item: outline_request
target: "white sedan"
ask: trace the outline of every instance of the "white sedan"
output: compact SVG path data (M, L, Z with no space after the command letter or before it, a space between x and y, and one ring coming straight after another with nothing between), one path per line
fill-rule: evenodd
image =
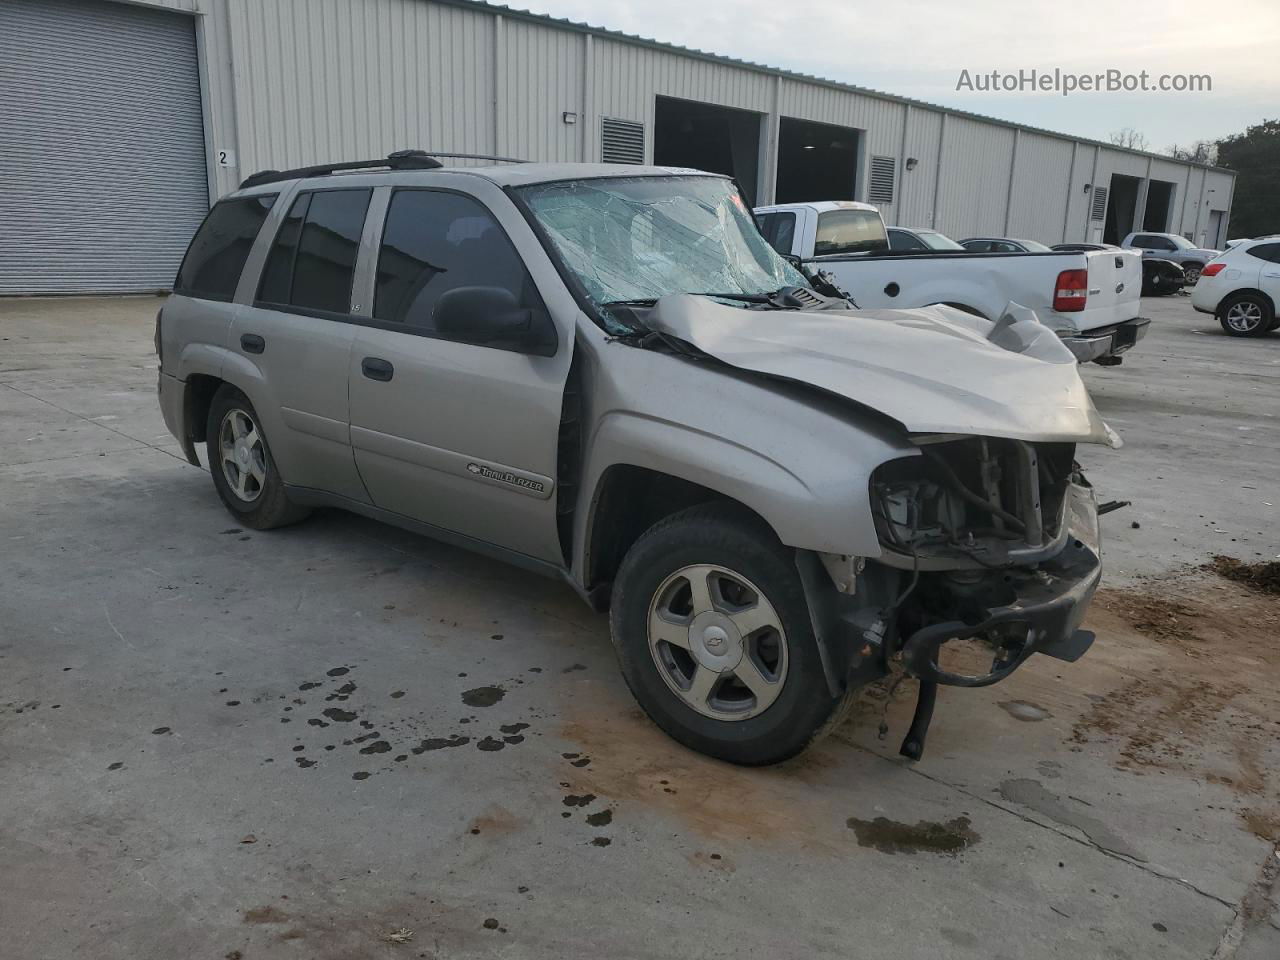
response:
M1192 292L1192 305L1198 311L1215 315L1226 333L1233 336L1260 336L1280 326L1277 306L1280 302L1280 239L1272 237L1245 241L1235 245L1205 266Z

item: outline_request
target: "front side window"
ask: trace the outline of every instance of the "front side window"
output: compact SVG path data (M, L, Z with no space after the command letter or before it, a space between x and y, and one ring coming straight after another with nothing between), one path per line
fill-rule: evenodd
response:
M1135 246L1144 249L1160 251L1171 251L1177 249L1175 243L1168 238L1148 235L1141 235L1135 238ZM1190 243L1186 245L1190 248Z
M788 285L807 286L806 278L777 254L760 233L734 184L724 178L701 176L659 176L577 180L524 187L517 191L550 241L550 252L572 274L595 306L653 300L675 293L754 295L770 293Z
M1047 245L1037 241L1024 239L1016 241L1020 246L1022 251L1042 253L1045 252L1052 252L1052 248Z
M244 265L259 231L279 194L272 193L220 201L213 207L194 237L181 265L174 287L176 293L194 297L228 302L232 300Z
M439 191L408 189L395 191L388 209L378 260L374 310L375 319L402 324L429 335L450 339L499 346L485 338L469 336L466 329L441 329L436 323L436 307L444 293L467 287L499 288L510 293L517 309L545 312L542 301L515 247L487 208L473 197Z
M819 214L814 250L815 256L862 253L887 249L888 242L883 222L879 214L871 211L851 210L833 210Z
M369 189L308 191L297 197L275 238L259 286L258 299L265 303L336 313L348 313L359 245L371 193Z

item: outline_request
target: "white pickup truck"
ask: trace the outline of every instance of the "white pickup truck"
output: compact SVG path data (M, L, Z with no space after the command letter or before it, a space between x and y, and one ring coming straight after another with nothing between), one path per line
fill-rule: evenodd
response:
M1081 362L1093 361L1106 365L1120 364L1123 354L1145 335L1150 321L1139 316L1142 279L1141 256L1135 251L1048 252L1044 253L891 252L884 223L875 206L851 201L824 201L757 207L755 214L762 233L780 254L798 259L808 270L829 272L838 288L863 308L909 308L945 303L992 320L998 318L1011 301L1034 310L1041 322L1053 329Z

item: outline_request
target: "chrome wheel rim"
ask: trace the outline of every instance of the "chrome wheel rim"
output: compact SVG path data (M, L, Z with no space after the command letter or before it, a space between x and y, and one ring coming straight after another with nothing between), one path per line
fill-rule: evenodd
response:
M1229 327L1237 332L1248 333L1257 329L1262 324L1262 308L1257 304L1248 300L1230 305L1226 313L1226 321Z
M266 453L259 430L253 420L244 410L236 408L228 411L222 418L218 434L221 470L228 487L236 498L246 503L252 503L260 497L264 489L266 477Z
M650 603L647 628L648 644L656 668L671 691L685 704L703 716L726 721L741 721L761 714L776 701L785 684L788 665L787 642L779 615L762 591L744 576L719 565L687 565L668 576L658 587Z
M1186 267L1184 270L1184 276L1187 283L1193 284L1198 281L1201 271L1199 267Z

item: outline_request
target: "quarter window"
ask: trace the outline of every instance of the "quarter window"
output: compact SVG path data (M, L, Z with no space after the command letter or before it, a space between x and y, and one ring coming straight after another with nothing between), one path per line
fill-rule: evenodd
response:
M488 210L474 198L444 191L396 190L389 205L378 261L374 310L375 319L401 324L429 335L466 342L489 342L481 339L469 340L464 331L441 332L435 322L435 307L443 294L461 287L497 287L510 291L519 308L544 312L543 304L514 246Z
M371 194L369 189L311 191L298 196L276 236L260 282L258 299L263 302L334 313L346 313L350 311L351 293L360 239Z
M181 265L175 284L175 293L206 299L230 302L234 297L241 272L260 229L279 194L262 194L253 196L220 201L213 207L194 237Z
M1247 252L1250 256L1267 261L1275 263L1280 263L1280 243L1269 243L1258 245L1250 248Z

